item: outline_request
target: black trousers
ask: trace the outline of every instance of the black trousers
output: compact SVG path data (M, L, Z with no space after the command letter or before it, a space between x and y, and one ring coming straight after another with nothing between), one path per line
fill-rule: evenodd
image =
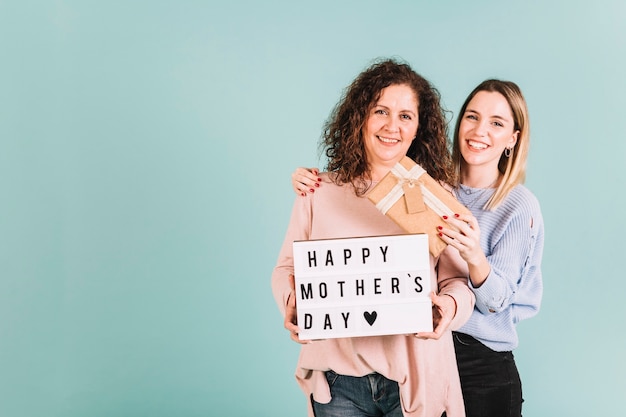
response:
M523 397L520 377L511 351L501 352L494 351L469 335L453 331L453 337L462 390L465 404L466 417L521 417Z

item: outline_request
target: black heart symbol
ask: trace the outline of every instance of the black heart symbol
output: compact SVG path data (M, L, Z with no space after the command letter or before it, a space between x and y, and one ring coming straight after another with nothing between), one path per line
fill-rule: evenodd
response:
M370 324L370 327L374 323L377 317L377 313L378 312L374 311L371 313L367 312L364 312L364 317L366 321Z

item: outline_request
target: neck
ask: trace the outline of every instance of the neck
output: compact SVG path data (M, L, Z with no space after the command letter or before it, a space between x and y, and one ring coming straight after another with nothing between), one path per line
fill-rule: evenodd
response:
M372 181L377 182L381 180L393 168L398 161L392 163L386 164L370 164L370 173Z
M485 172L475 172L477 171L470 172L469 170L465 170L461 173L460 184L473 188L490 188L497 187L499 181L501 176L497 170L495 173L493 171Z

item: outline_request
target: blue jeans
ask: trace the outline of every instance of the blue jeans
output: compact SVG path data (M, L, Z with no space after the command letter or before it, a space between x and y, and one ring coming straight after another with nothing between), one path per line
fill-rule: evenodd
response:
M315 417L403 417L402 408L400 402L398 383L376 373L360 377L340 375L328 370L325 374L329 384L332 400L327 404L318 403L311 398Z
M489 348L471 336L457 332L453 332L453 337L466 413L466 417L521 417L522 404L523 400L521 382L512 352L497 352Z

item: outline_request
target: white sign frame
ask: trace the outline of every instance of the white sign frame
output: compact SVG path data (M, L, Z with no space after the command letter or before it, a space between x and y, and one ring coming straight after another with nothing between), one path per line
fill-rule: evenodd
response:
M403 235L300 241L293 242L296 300L300 340L307 340L429 332L433 330L430 276L430 258L427 234L407 234Z

